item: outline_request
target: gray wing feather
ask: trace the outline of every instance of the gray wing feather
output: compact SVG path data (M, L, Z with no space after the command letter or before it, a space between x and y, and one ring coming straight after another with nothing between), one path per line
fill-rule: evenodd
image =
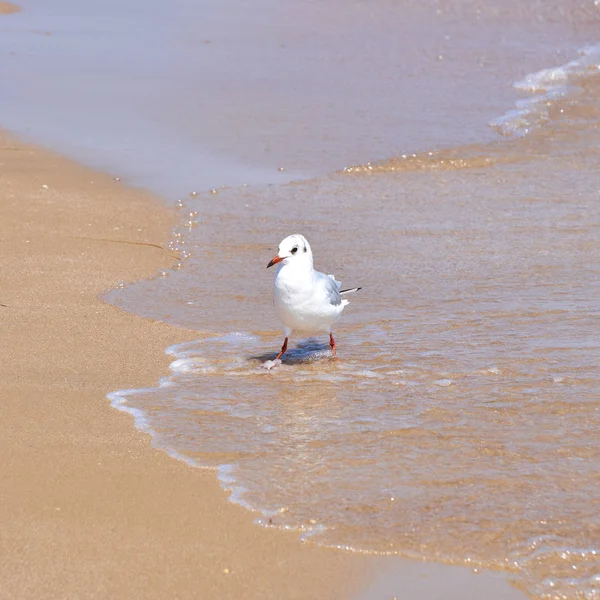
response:
M327 275L323 273L317 272L319 280L321 281L324 286L326 293L326 295L329 300L330 304L337 306L341 304L342 298L339 291L341 284L340 282L336 281L332 275Z

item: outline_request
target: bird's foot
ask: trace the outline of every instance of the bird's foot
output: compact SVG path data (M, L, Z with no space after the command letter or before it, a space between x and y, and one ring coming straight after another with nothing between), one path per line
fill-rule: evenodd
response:
M260 367L267 370L270 370L277 367L283 363L280 359L276 359L274 360L268 360L264 363Z

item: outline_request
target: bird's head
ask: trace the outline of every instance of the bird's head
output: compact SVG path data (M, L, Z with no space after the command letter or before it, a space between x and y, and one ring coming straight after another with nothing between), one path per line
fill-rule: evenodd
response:
M303 264L312 267L313 259L311 248L305 237L299 234L293 234L282 240L279 246L277 255L268 263L267 268L279 263L288 264Z

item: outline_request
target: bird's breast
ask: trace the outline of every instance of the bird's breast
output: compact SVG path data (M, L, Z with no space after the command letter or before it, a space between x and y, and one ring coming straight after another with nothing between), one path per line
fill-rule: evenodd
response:
M274 289L275 301L287 304L295 304L302 303L303 300L309 300L313 290L312 283L312 277L308 274L300 273L293 270L289 270L284 267L279 272L275 280Z

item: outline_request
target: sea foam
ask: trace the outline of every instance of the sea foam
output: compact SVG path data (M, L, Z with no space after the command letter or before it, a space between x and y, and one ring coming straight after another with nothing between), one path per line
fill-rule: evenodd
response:
M516 107L490 122L491 126L504 136L511 137L522 137L550 122L561 114L560 102L574 100L583 93L586 82L591 78L597 78L600 74L600 45L593 45L581 49L577 58L557 67L543 69L530 74L513 84L516 89L531 96L517 100Z

